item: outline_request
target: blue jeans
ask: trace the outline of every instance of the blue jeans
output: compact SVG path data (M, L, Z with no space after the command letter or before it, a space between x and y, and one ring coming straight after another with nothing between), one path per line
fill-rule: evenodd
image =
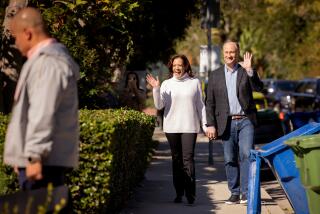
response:
M224 152L224 157L225 167L228 185L229 189L233 195L240 195L240 189L242 195L247 196L248 186L249 165L250 163L249 161L250 151L253 147L254 127L250 120L247 118L236 120L229 120L227 130L222 137Z

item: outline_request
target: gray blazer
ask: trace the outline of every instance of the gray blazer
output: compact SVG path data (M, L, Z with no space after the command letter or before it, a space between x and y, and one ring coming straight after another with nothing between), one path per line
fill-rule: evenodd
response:
M36 158L40 158L43 165L74 167L78 165L79 147L78 105L77 80L79 77L79 68L69 54L66 48L62 44L55 42L41 49L25 62L19 78L15 95L15 103L13 109L12 116L7 130L4 151L4 163L14 166L22 167L26 166L28 157Z
M229 104L226 83L225 75L224 70L224 65L216 70L211 72L209 77L208 84L206 100L206 104L207 126L214 126L217 130L218 136L222 136L226 129L230 109ZM255 70L252 77L248 76L245 70L240 66L237 76L237 96L242 109L246 115L254 125L257 125L256 109L252 94L253 90L257 91L261 91L263 88L263 83L259 78Z

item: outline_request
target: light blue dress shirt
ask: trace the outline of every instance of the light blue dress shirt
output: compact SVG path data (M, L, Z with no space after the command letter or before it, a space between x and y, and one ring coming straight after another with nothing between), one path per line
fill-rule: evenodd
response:
M236 64L232 71L228 70L226 64L224 70L226 79L226 83L228 96L230 115L244 115L244 113L239 102L237 95L237 76L238 70L240 66L239 64Z

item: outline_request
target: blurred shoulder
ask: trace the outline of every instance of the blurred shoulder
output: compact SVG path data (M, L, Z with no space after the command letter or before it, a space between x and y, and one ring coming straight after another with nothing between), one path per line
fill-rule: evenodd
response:
M197 77L190 77L189 80L189 81L199 84L197 83L201 83L200 79Z
M214 70L210 72L209 72L208 76L209 78L212 77L219 75L222 75L220 74L224 73L224 65L221 66L215 70Z

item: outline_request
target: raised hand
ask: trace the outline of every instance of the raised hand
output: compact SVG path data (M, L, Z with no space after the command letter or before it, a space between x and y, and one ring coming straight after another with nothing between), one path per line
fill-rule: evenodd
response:
M154 87L158 87L160 86L160 82L157 76L155 79L151 74L147 74L146 79L146 80L154 89Z
M245 60L241 63L241 66L247 71L251 71L252 69L252 54L248 52L247 51L244 55L243 59Z

